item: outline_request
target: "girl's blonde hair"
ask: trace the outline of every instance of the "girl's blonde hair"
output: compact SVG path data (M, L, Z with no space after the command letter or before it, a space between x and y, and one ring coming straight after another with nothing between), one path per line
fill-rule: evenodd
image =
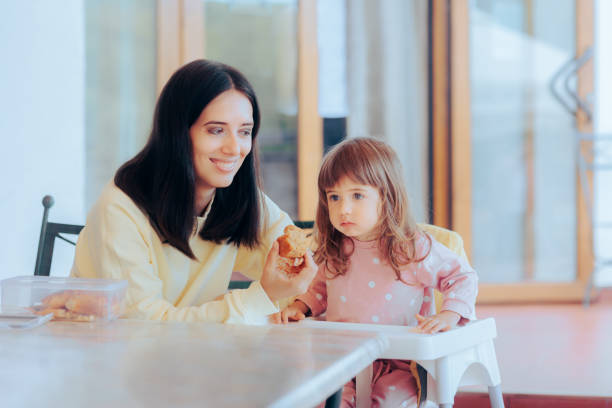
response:
M343 246L344 235L334 228L330 221L326 191L334 186L341 178L345 176L358 183L372 186L378 190L380 198L380 213L378 245L381 254L393 269L401 281L400 268L410 263L423 261L429 251L422 257L418 258L416 251L415 242L420 232L411 213L401 171L401 165L397 156L393 149L383 141L373 138L354 138L344 140L329 151L324 157L318 177L319 200L316 217L315 240L318 248L315 252L315 260L319 265L324 264L331 277L345 274L352 251L346 251Z

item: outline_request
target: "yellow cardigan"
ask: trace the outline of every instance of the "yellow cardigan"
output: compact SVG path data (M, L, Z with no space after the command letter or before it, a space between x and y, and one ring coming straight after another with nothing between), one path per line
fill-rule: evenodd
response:
M71 276L124 279L129 282L126 299L126 317L159 320L186 321L203 321L233 323L264 323L267 315L278 312L278 304L272 303L258 281L261 275L266 257L276 237L282 234L285 226L291 223L291 218L265 195L264 200L267 216L260 246L253 250L226 244L217 244L203 240L194 232L189 242L197 260L192 260L170 245L162 243L145 215L128 196L111 182L106 187L88 215L86 224L79 236ZM239 271L255 281L248 289L226 292L232 271ZM205 217L197 217L195 231L199 231L205 221ZM222 294L221 300L214 300Z

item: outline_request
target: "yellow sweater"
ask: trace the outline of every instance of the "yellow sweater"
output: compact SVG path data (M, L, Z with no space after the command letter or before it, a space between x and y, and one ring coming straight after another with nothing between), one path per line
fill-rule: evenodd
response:
M86 224L79 236L71 275L78 277L92 277L118 279L125 279L129 282L126 299L126 317L158 320L223 322L228 323L262 323L267 315L278 312L278 305L272 302L258 282L254 282L247 290L236 290L225 294L232 272L237 270L256 281L260 278L266 257L276 237L282 234L284 227L291 223L291 218L266 196L264 206L267 210L267 223L261 235L261 245L253 250L226 244L217 244L203 240L194 232L189 242L197 261L192 260L167 243L163 244L146 216L127 195L111 182L104 189L100 197L88 215ZM207 214L196 219L197 227L194 231L200 231ZM222 300L213 300L223 294Z

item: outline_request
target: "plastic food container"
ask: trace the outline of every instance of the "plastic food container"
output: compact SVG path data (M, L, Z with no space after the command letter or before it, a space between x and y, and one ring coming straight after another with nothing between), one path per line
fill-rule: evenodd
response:
M85 322L113 320L122 315L124 311L124 304L127 281L123 280L91 279L67 277L21 276L0 281L2 310L26 310L38 315L44 315L53 314L53 320L59 320Z

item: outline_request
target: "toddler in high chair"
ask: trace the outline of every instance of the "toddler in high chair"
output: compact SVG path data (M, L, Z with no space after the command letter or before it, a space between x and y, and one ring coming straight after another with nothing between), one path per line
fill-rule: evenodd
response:
M279 314L282 322L301 320L308 315L317 316L326 311L326 320L333 321L416 326L417 330L426 333L450 330L461 322L475 318L474 308L477 291L477 275L466 260L460 257L419 228L411 215L397 155L386 143L373 138L356 138L343 141L328 152L323 161L318 179L319 198L315 227L315 260L320 269L305 295L299 296ZM376 360L373 367L371 402L373 407L411 407L417 404L417 385L406 360ZM355 380L344 385L341 407L355 407ZM440 313L433 312L434 288L443 294L443 303Z

